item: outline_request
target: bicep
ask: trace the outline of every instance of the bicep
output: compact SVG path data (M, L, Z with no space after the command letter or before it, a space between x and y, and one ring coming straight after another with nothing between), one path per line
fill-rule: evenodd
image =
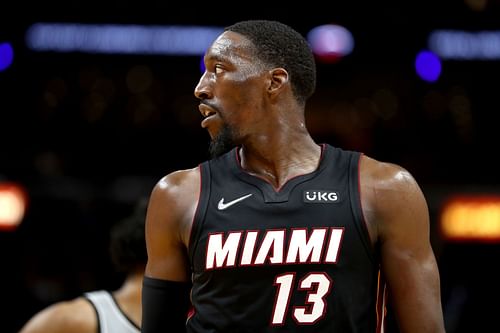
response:
M371 184L371 204L373 222L376 226L378 243L380 248L381 268L387 282L390 298L392 302L400 328L402 332L442 332L443 326L440 291L439 273L432 247L430 241L429 216L427 204L423 194L413 177L405 170L393 165L384 165L381 172Z
M184 198L182 194L184 190L176 184L173 184L166 179L162 179L157 184L153 190L150 198L146 218L146 241L148 256L148 260L145 273L146 276L159 279L175 281L185 281L189 280L187 252L183 234L183 226L185 223L185 207L183 207Z

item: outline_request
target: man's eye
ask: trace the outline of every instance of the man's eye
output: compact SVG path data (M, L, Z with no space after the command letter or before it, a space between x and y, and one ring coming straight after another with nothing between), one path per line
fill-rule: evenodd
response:
M214 69L215 74L219 74L223 72L223 70L222 66L218 65L216 65Z

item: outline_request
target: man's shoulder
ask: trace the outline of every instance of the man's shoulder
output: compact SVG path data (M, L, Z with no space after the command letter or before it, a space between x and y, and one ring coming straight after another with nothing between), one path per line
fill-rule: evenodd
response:
M158 183L161 187L170 186L181 186L187 182L196 181L199 179L199 171L200 165L192 168L186 169L181 169L173 171L167 174L160 179Z
M184 200L192 200L192 197L198 193L201 181L200 166L189 169L183 169L174 171L167 174L158 180L153 189L150 198L157 198L162 201L171 202L176 202Z
M36 314L26 325L21 332L23 333L46 332L86 332L97 329L97 320L92 305L83 297L78 297L76 299L55 303Z
M394 194L399 193L400 197L403 197L402 193L409 193L420 192L420 188L416 180L410 172L401 165L389 162L380 161L369 156L363 155L361 159L359 172L360 178L360 187L369 188L378 193L390 193Z
M388 177L388 178L392 178L403 173L409 174L409 171L402 166L398 164L392 162L382 161L370 156L365 154L361 154L361 173L370 176L374 177L375 179L379 179L383 180Z

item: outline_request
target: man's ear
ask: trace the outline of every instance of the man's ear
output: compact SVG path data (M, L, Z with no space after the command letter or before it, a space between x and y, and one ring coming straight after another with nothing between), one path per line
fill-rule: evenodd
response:
M275 93L281 90L288 81L289 80L289 76L287 71L283 68L275 68L270 71L270 78L271 78L269 87L268 88L268 92L271 93Z

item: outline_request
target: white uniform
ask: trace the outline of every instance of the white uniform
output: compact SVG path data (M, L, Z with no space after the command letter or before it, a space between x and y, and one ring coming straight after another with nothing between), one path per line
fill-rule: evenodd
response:
M116 302L108 291L102 290L100 291L96 291L85 293L84 296L91 302L95 309L98 315L99 333L140 333L140 328L127 317L122 311Z

